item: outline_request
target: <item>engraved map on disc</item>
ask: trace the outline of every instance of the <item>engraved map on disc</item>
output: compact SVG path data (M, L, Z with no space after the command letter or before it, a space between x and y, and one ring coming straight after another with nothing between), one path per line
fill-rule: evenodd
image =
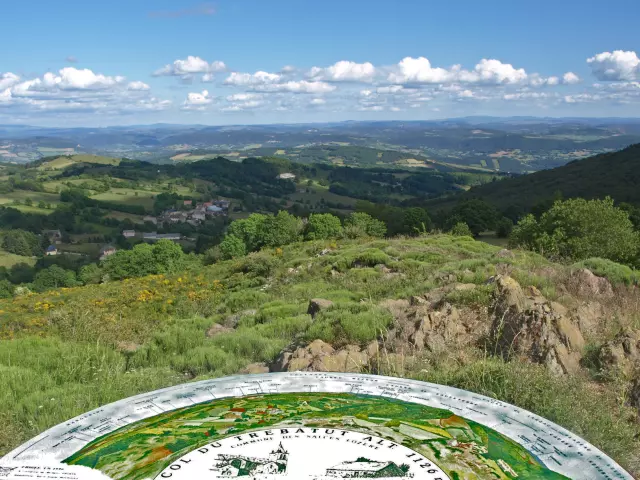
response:
M561 427L520 408L466 391L418 381L367 375L296 372L238 376L186 384L132 397L91 411L48 430L0 459L0 479L45 479L184 480L234 478L274 480L361 478L445 480L573 479L632 480L631 476L599 450Z

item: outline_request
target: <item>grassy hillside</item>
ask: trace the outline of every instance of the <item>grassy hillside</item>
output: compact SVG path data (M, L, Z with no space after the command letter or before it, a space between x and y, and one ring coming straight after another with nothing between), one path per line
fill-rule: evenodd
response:
M63 156L42 162L38 168L42 170L61 170L75 164L89 163L90 164L117 165L120 163L120 159L96 155L86 154L79 154L77 155Z
M626 202L639 206L640 200L640 144L636 144L618 152L603 154L586 159L572 162L564 166L531 174L474 187L460 197L478 197L484 199L502 209L511 206L520 206L527 209L539 202L552 198L555 192L561 192L565 198L581 197L589 199L610 196L619 202ZM443 201L433 201L434 205L442 206L451 204L451 198Z
M399 320L391 307L397 299L406 299L460 283L467 287L448 290L444 300L483 321L495 287L486 279L505 270L524 287L534 286L550 299L563 301L568 267L553 264L533 253L517 252L511 256L498 255L499 248L464 237L437 235L410 239L309 242L271 249L174 276L155 276L27 295L0 302L0 455L47 428L83 412L130 395L173 384L235 373L255 362L272 362L281 350L294 342L306 344L318 338L339 348L347 344L367 345L394 328ZM624 406L616 382L604 386L591 380L589 370L570 378L555 378L543 367L517 360L506 362L477 346L459 350L451 348L381 363L378 371L466 388L528 408L581 434L628 468L640 472L638 425L630 421L632 410ZM307 312L310 299L319 297L333 301L334 306L311 319ZM637 310L615 317L620 324L640 319ZM604 339L595 334L587 339L594 344ZM606 330L616 330L613 323Z

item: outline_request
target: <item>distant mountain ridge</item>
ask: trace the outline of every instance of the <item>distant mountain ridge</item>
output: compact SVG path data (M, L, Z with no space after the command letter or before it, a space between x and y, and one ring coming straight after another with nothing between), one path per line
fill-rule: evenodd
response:
M564 198L580 197L590 199L611 196L614 200L640 206L640 144L635 144L617 152L602 154L582 160L575 160L563 166L513 178L509 178L489 184L474 187L459 197L471 197L480 198L502 209L511 206L521 207L527 210L537 203L549 200L559 191ZM451 200L433 202L440 205Z

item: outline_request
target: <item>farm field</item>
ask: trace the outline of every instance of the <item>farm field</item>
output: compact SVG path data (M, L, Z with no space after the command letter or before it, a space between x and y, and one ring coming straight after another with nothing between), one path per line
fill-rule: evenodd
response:
M88 163L110 165L117 165L120 163L120 159L96 155L86 154L79 154L81 155L66 156L62 156L50 161L44 163L37 168L40 170L60 170L77 163Z
M26 263L30 265L34 265L36 261L35 257L30 257L18 255L4 251L0 250L0 267L4 267L8 269L14 265L20 263Z
M21 190L16 190L12 192L0 194L0 205L12 204L16 200L24 203L25 200L30 199L35 206L41 201L47 203L51 203L53 207L60 202L59 195L45 192L37 192Z
M155 196L163 192L160 191L150 191L125 188L113 188L109 191L104 193L100 193L91 197L96 200L102 201L119 203L131 205L141 205L149 209L153 207L154 200Z

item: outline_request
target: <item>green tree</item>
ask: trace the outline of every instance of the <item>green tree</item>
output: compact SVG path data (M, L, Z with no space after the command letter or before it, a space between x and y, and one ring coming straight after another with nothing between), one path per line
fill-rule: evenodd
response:
M169 274L178 272L185 268L186 257L180 245L170 240L161 240L153 245L152 251L156 268L154 273L159 274Z
M404 209L403 216L403 233L410 235L415 235L420 232L432 230L432 221L425 209L417 207Z
M345 219L345 226L344 230L346 238L356 238L368 236L375 237L385 237L388 228L384 222L373 217L367 213L361 212L354 212Z
M242 240L246 247L247 252L258 250L262 245L262 240L261 236L264 229L263 227L267 217L266 215L254 213L247 218L233 221L228 228L227 235L232 235Z
M140 244L135 246L132 250L120 250L106 258L102 265L105 272L108 273L110 278L118 279L144 276L153 274L157 272L157 266L154 264L155 260L153 252L153 246L146 244Z
M330 214L312 214L309 218L306 227L305 238L308 240L327 239L340 237L342 233L342 227L340 219L334 215Z
M511 219L506 217L504 217L498 221L496 225L496 235L500 238L508 238L511 233L513 229L513 223Z
M613 200L608 197L603 200L587 200L579 198L556 202L550 210L544 213L538 222L531 216L526 216L514 229L509 241L514 245L538 251L548 256L571 259L577 261L593 257L603 258L622 263L631 262L637 255L640 248L640 239L629 217L628 212L615 206Z
M102 271L100 267L96 264L90 264L82 267L81 268L78 274L78 278L82 283L86 285L91 284L97 284L101 282L102 278Z
M78 285L75 272L71 270L66 270L57 265L53 265L38 272L35 276L33 283L33 289L39 292L64 287L72 287Z
M10 230L4 234L2 244L3 249L11 253L24 256L31 256L38 255L42 252L39 238L34 234L25 230L13 229L15 230Z
M225 237L219 246L220 253L223 259L230 259L239 257L243 256L247 254L247 248L243 240L235 235L231 234L232 235L226 235Z
M14 287L8 280L4 279L0 280L0 298L11 298L13 295Z
M20 262L22 263L15 264L11 267L9 275L9 280L14 284L29 283L33 281L35 274L35 269L31 266L26 263Z
M467 224L467 225L475 237L485 231L494 230L498 215L496 210L493 206L482 200L478 199L470 199L458 203L451 212L451 216L445 227L451 228L458 223L462 222Z
M468 236L472 237L474 235L473 234L471 230L467 224L463 222L457 222L450 231L451 235L458 236Z
M296 242L301 239L301 233L303 228L303 224L301 219L285 211L280 211L276 216L267 216L259 233L260 246L277 247Z

